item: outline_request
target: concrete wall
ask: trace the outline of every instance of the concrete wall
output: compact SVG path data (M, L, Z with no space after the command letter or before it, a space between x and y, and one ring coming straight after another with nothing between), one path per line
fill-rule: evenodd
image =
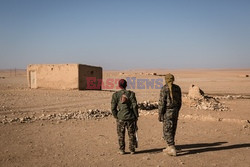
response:
M100 67L91 66L79 64L33 64L35 65L30 65L27 67L28 85L31 88L41 88L62 89L78 89L82 90L87 89L87 77L94 77L97 79L102 79L102 68Z
M49 65L45 64L38 65L40 64L36 65L29 65L27 69L27 73L29 86L31 88L42 88L63 89L78 89L78 65L76 64L59 64L53 65L54 64Z
M79 67L79 89L83 90L86 89L95 89L100 90L102 85L98 86L98 80L102 80L102 69L103 68L99 67L84 65L80 64ZM93 84L96 85L96 88L91 87L93 88L88 87L88 82L87 84L88 78L95 78L96 82Z

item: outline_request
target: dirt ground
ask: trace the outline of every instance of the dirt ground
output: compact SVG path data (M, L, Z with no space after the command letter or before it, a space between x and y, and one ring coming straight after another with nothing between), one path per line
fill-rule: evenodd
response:
M229 107L230 111L213 111L193 109L184 103L180 112L180 117L177 130L176 141L177 148L181 149L177 157L171 157L162 152L166 145L162 137L162 125L157 118L157 110L142 111L138 122L139 132L138 130L139 146L135 155L130 155L128 151L128 136L126 136L126 148L127 154L123 155L117 154L118 148L115 119L111 116L100 119L74 119L58 120L52 119L27 121L23 123L17 122L3 123L3 119L25 118L33 118L51 114L58 114L80 112L86 112L90 109L97 109L105 111L110 110L111 97L115 89L98 91L59 90L37 89L28 89L27 84L26 72L18 70L15 75L9 71L0 71L0 122L0 149L0 166L154 166L158 167L171 166L185 166L189 167L198 166L202 167L213 166L233 166L250 167L250 89L250 78L243 75L250 75L250 69L232 70L199 70L142 70L120 71L104 71L104 81L110 78L121 78L134 77L144 79L155 79L164 78L159 75L171 72L176 76L176 84L181 86L184 96L192 83L198 86L209 96L244 95L245 98L233 99L221 99L220 102ZM158 101L160 89L134 89L138 102L148 101ZM158 75L148 75L153 72Z

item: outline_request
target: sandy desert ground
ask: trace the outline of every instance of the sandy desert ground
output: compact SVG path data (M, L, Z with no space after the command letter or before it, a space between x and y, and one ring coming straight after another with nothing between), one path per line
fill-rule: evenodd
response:
M250 69L226 70L204 70L141 70L119 71L104 71L104 81L109 78L119 78L134 77L144 79L158 79L163 77L159 76L170 72L175 75L177 84L182 88L183 95L187 94L191 84L199 86L208 96L227 97L219 99L221 103L230 109L226 111L217 111L192 108L184 102L181 110L176 139L177 148L181 149L177 157L171 157L162 152L166 145L162 137L162 124L157 121L157 109L141 111L138 126L139 147L134 155L127 154L123 155L117 154L118 147L115 120L110 116L97 119L83 113L88 113L90 109L97 109L101 111L109 111L112 93L116 90L89 91L65 90L31 89L27 87L26 71L17 71L16 75L8 70L0 72L0 149L0 166L149 166L162 167L166 166L201 167L213 166L250 167L250 77L243 77L250 74ZM158 101L160 89L132 89L136 92L137 102L150 101ZM155 73L158 75L148 75L148 73ZM231 98L230 95L240 98Z

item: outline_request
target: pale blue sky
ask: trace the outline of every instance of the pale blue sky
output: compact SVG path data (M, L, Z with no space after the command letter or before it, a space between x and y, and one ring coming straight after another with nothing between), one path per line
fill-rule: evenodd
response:
M27 64L48 63L77 63L101 66L106 70L160 68L173 69L196 68L250 68L250 0L87 0L0 0L0 69L13 68L26 68Z

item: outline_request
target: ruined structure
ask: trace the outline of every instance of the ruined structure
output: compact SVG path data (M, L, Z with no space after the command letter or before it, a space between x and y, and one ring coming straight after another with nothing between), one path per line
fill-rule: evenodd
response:
M195 85L191 85L189 88L188 95L189 98L198 99L203 98L204 97L204 93L199 87Z
M97 89L101 89L101 84L98 84L97 81L101 81L102 79L102 68L100 67L86 65L80 64L36 64L32 65L28 65L27 69L27 73L28 85L31 88L39 88L62 89L78 89L80 90L93 89L93 86L91 88L89 85L88 78L92 78L92 80L96 80L96 82L97 83L90 83L96 85L94 88Z
M230 109L222 103L217 99L211 96L209 96L205 95L204 91L199 88L199 87L195 85L191 85L189 89L188 95L184 96L183 99L183 103L185 103L189 105L192 108L207 110L218 111L227 111Z

